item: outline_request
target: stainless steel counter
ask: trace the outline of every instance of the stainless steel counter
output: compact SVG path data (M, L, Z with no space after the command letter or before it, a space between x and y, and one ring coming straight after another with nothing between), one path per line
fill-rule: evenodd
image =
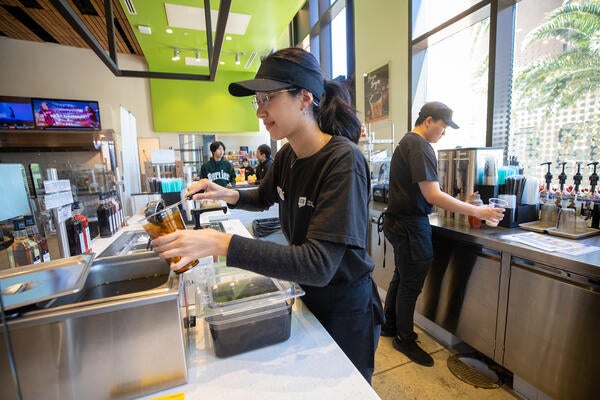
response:
M563 269L595 279L600 279L600 235L578 240L575 242L598 247L598 251L576 256L570 254L545 252L530 246L503 239L500 236L527 232L519 228L488 227L484 225L480 228L474 229L453 219L443 218L434 214L429 217L433 231L448 238L495 249L499 251L509 251L515 256ZM377 218L387 205L383 203L371 202L371 216Z
M500 227L492 228L484 225L480 228L474 229L462 224L458 224L453 220L438 217L434 215L429 218L435 232L453 239L492 248L499 251L508 251L514 256L521 257L531 261L542 263L592 278L600 279L600 236L596 236L578 240L577 243L598 247L597 251L581 255L576 255L554 252L545 252L530 246L502 239L501 236L527 232L519 228L504 228Z
M538 398L538 395L520 391L521 387L532 388L556 399L586 399L595 397L595 378L600 372L600 342L596 337L600 327L597 312L600 307L600 236L586 238L575 242L596 247L595 251L580 255L543 251L537 248L507 240L503 236L527 232L518 228L486 227L472 229L463 223L433 215L430 219L433 228L434 260L417 303L415 319L423 321L435 331L448 332L473 347L513 373L515 385L522 381L526 384L513 388L527 398ZM388 268L383 268L382 245L378 245L372 229L371 247L376 266L374 277L379 286L386 290L393 271L393 251L389 245L385 257ZM371 217L378 217L385 204L372 203Z

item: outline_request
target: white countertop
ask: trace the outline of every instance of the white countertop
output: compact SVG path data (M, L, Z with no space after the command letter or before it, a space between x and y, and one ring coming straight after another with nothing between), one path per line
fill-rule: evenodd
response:
M186 399L197 399L208 398L212 400L251 399L299 399L358 400L379 399L379 397L308 309L300 301L296 301L293 307L290 339L284 342L227 358L217 358L210 347L205 342L205 334L202 321L193 330L193 343L188 349L188 383L141 398L152 399L184 393Z
M298 298L293 307L290 338L284 342L227 358L216 358L210 344L205 343L204 320L198 320L197 326L191 330L192 342L187 349L188 359L188 383L146 396L140 399L153 399L171 395L184 394L186 400L208 398L212 400L251 399L323 399L358 400L379 399L378 395L366 381L314 316ZM129 225L123 228L111 238L96 238L92 243L94 252L100 253L125 231L142 229L132 221L138 221L142 216L135 216L130 219ZM245 226L237 219L221 220L226 232L251 237Z

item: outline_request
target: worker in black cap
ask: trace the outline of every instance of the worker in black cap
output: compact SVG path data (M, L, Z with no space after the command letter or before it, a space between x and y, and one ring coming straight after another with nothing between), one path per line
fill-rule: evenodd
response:
M416 120L414 128L401 139L393 154L390 166L390 174L388 206L384 214L383 228L385 236L392 245L394 250L395 270L386 295L385 304L385 323L382 327L381 335L393 337L393 347L404 354L414 362L424 366L430 366L434 364L432 357L417 344L417 335L414 331L413 317L417 298L420 293L433 258L431 228L428 217L434 206L458 213L472 215L484 220L498 221L502 219L504 209L475 206L457 199L441 191L438 180L436 155L430 143L437 143L444 134L447 127L459 128L452 118L454 113L448 106L439 102L430 102L423 105Z
M152 244L162 257L181 256L181 261L170 266L175 270L197 258L213 255L225 255L229 266L242 268L280 279L299 282L306 293L303 301L367 380L371 380L383 311L377 291L371 277L374 264L368 253L370 172L368 164L357 144L361 128L348 91L341 82L323 80L317 60L310 53L298 48L288 48L276 52L263 59L255 79L230 84L229 91L233 96L251 96L258 116L263 122L273 140L287 139L287 143L277 152L272 165L256 190L242 191L224 188L204 179L187 188L194 199L223 199L232 207L261 211L278 202L281 227L289 246L214 231L209 229L180 231L155 239Z

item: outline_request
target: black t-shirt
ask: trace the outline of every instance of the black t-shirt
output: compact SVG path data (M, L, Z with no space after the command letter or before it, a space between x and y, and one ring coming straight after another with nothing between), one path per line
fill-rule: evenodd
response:
M390 172L389 195L387 213L406 216L426 216L432 212L432 205L426 201L418 185L421 181L438 181L437 168L437 160L433 149L429 142L414 132L408 132L400 141L393 154L390 166Z
M227 256L227 264L271 276L316 286L321 286L328 283L342 283L353 282L373 270L374 264L367 252L367 238L369 230L368 208L370 181L369 168L365 157L355 144L343 137L335 136L317 153L307 158L298 159L290 145L286 144L276 155L273 165L256 191L240 191L240 198L236 207L252 210L263 210L278 202L282 230L291 246L284 246L255 241L236 236L232 239Z
M271 166L273 162L273 160L270 156L269 158L259 164L256 168L256 176L257 180L261 180L265 177L267 172Z

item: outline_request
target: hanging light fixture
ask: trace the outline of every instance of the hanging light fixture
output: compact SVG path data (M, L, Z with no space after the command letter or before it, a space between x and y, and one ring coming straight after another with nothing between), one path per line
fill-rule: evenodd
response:
M179 61L180 59L180 50L178 48L174 48L174 53L172 59L174 61Z
M240 58L240 54L236 52L235 55L235 64L238 65L241 63Z

